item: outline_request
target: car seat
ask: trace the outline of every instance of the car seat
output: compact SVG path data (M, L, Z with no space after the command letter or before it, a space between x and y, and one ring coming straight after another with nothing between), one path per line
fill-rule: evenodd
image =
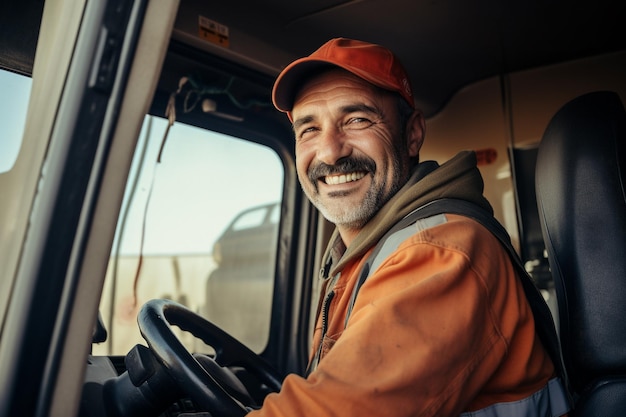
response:
M626 113L619 96L615 92L601 91L583 95L564 105L551 120L544 134L538 151L536 169L536 194L543 235L558 302L559 329L565 365L569 375L575 401L574 416L626 417L626 205L624 185L626 178Z

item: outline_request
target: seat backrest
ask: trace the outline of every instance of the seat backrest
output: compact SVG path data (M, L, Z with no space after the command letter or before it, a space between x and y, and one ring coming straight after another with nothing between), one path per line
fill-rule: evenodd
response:
M626 416L626 200L625 196L626 166L626 113L618 94L603 91L586 94L569 102L554 116L544 134L538 152L536 170L536 193L543 234L557 294L561 342L566 366L575 392L579 397L573 414L583 416Z

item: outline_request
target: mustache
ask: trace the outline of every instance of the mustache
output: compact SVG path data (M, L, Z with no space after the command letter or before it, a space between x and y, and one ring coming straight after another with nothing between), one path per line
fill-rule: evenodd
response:
M331 165L321 162L311 166L307 173L308 178L314 185L319 178L331 175L345 174L360 171L372 174L376 171L376 164L372 159L363 157L348 157L340 159L336 164Z

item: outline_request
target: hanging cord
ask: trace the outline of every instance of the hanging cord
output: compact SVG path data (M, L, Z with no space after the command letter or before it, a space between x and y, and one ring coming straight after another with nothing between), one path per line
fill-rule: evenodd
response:
M176 119L176 111L175 100L177 95L181 93L182 89L189 80L187 77L182 77L179 82L178 90L170 95L167 106L166 105L165 115L168 120L168 124L165 131L161 144L157 158L157 163L161 162L162 155L170 129L173 125Z
M138 284L143 264L146 227L149 207L159 164L161 163L163 151L171 128L175 122L176 118L176 111L175 104L176 96L180 94L183 88L188 81L188 77L182 77L179 82L179 86L177 90L170 95L165 112L168 122L161 143L155 164L143 212L138 263L135 273L133 284L132 307L136 309L138 301Z

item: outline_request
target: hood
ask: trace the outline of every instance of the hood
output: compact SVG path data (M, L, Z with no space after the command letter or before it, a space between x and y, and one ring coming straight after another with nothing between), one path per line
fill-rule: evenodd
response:
M407 182L362 229L338 261L333 260L329 276L333 276L355 257L360 257L379 241L382 236L396 223L412 211L421 206L431 201L442 198L454 198L472 202L482 207L493 214L493 209L483 195L484 182L476 164L476 157L474 151L463 151L445 163L440 166L434 161L426 161L419 164ZM323 259L328 259L332 250L341 238L336 229L331 238Z

